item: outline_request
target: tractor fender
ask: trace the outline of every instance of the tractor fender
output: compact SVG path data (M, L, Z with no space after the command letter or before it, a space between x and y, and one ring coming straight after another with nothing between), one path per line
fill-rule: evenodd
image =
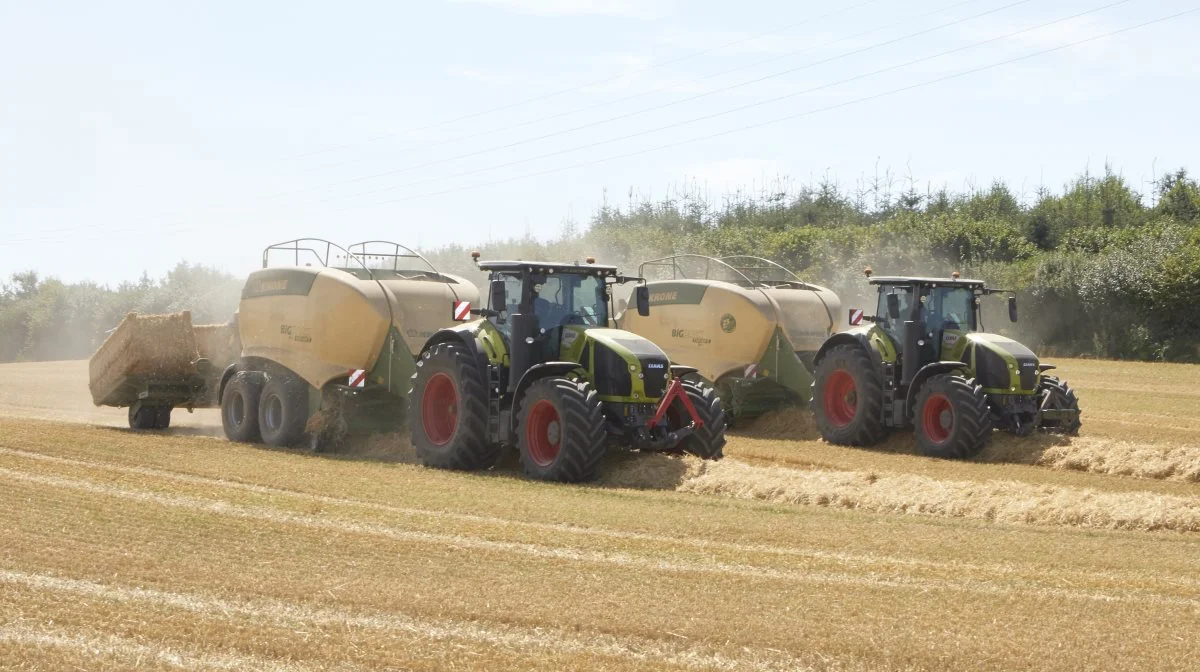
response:
M681 379L692 374L698 373L698 369L694 367L679 365L671 365L669 369L672 377Z
M473 332L464 330L460 327L455 328L444 328L440 329L426 341L418 355L418 360L426 352L443 343L458 343L465 347L479 366L480 371L487 371L488 359L479 347Z
M1043 373L1047 371L1057 369L1056 365L1048 364L1039 364L1038 369L1039 373Z
M967 369L966 365L962 362L954 361L940 361L928 364L919 369L909 386L907 394L905 407L906 417L911 417L916 399L920 389L926 380L933 376L956 371L963 371Z
M871 346L865 334L855 333L838 333L828 338L820 347L813 359L813 364L814 370L827 353L835 347L846 345L859 346L864 348L867 352L871 354L873 360L880 360L876 362L878 365L881 359Z
M514 391L512 406L514 412L510 415L509 422L512 433L516 431L517 413L515 412L519 401L526 389L536 381L545 377L560 376L581 368L580 363L567 361L550 361L532 366L523 374Z

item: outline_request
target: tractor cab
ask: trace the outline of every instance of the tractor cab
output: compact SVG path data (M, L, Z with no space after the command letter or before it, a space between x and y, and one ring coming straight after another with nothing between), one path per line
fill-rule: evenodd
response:
M905 351L904 324L910 321L916 326L919 361L922 365L946 359L958 359L965 344L964 335L979 331L982 323L980 300L985 295L1002 291L989 289L979 280L920 278L879 277L870 279L871 284L878 285L878 303L875 322L888 337L899 355ZM1015 319L1015 296L1010 301L1012 315Z

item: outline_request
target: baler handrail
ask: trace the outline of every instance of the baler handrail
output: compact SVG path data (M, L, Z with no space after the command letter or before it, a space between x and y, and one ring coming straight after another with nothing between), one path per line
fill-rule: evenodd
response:
M785 275L779 280L756 280L761 283L776 283L798 284L805 289L815 289L815 286L804 281L792 271L772 260L752 255L732 255L719 258L745 274L745 271L774 270L780 271ZM767 265L766 267L734 265L734 260L746 260Z
M418 252L407 246L392 241L380 240L371 240L351 244L346 248L349 254L356 256L361 264L366 267L366 260L370 257L391 258L393 263L391 270L399 274L402 270L412 270L424 273L428 272L438 276L443 275L429 260ZM418 259L428 267L428 271L417 269L400 269L397 264L401 258L407 258ZM367 245L385 245L392 246L394 252L388 253L367 251Z
M370 274L370 269L359 259L344 248L328 240L317 238L301 238L282 242L267 246L263 252L262 265L264 269L269 267L270 255L271 251L282 252L294 252L294 266L301 266L300 260L302 252L310 254L322 267L331 268L329 262L335 251L340 251L348 262L353 257ZM324 254L320 250L320 246L324 246Z
M735 267L717 258L699 254L684 253L646 261L639 265L639 277L646 277L645 266L670 266L672 270L672 279L699 279L710 280L711 271L710 267L714 262L721 267L741 277L747 287L755 288L758 284ZM679 266L678 259L692 259L705 261L706 266L703 278L689 278ZM742 284L740 281L733 284Z

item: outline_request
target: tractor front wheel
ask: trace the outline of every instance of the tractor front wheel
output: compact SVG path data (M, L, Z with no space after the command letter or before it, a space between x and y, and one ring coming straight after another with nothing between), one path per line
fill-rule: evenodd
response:
M679 445L683 451L701 458L716 460L723 456L723 448L725 443L726 416L721 399L712 386L704 383L684 380L682 385L703 426L695 429L692 434L684 438ZM691 424L691 418L681 402L675 401L668 411L667 418L672 430Z
M1043 420L1039 428L1044 431L1069 435L1077 435L1082 424L1078 414L1080 409L1077 395L1067 383L1053 376L1043 376L1041 382L1041 408L1047 410L1065 410L1077 412L1072 420Z
M964 459L972 457L982 450L989 438L993 427L986 397L982 389L974 380L953 374L944 374L931 377L921 388L915 405L913 423L918 444L926 456L951 459Z
M463 345L456 343L440 343L423 353L418 361L412 391L409 417L410 437L418 458L424 466L447 469L464 470L488 469L499 459L499 445L490 441L487 433L488 395L483 376L473 358Z
M601 402L590 384L559 377L548 377L536 381L530 385L520 402L517 436L524 473L535 479L565 482L581 482L593 480L599 463L605 452L606 433Z
M812 403L818 428L825 441L835 444L853 446L869 446L877 443L888 435L882 419L883 391L881 376L863 346L841 345L831 349L817 364Z

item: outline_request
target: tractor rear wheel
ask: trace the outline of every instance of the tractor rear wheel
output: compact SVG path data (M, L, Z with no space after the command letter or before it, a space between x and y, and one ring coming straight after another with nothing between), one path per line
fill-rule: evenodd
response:
M491 441L488 435L488 393L483 376L468 350L459 343L440 343L423 353L418 361L412 390L409 418L410 436L418 458L424 466L460 470L488 469L499 459L499 446Z
M606 435L601 401L590 384L559 377L548 377L536 381L530 385L520 402L517 436L524 473L535 479L565 482L580 482L594 480L599 462L605 453Z
M725 442L726 417L721 399L716 393L714 388L706 383L684 380L682 384L685 391L703 425L681 441L679 445L683 451L701 458L714 460L721 459ZM672 429L677 429L691 423L691 418L681 402L675 401L666 415Z
M258 423L263 441L270 446L285 447L297 444L303 438L308 414L307 392L306 383L284 376L275 376L263 387L258 407Z
M818 428L825 441L835 444L853 446L869 446L877 443L888 435L882 419L883 389L881 376L864 348L856 345L841 345L833 348L821 359L817 366L812 403Z
M221 411L222 423L225 435L231 441L247 443L257 443L261 441L259 422L259 401L262 394L262 383L257 379L243 373L236 374L226 385L221 401Z
M956 374L943 374L932 377L920 388L914 410L913 424L918 445L926 456L951 459L964 459L972 457L982 450L989 439L993 427L985 393L975 381Z
M1053 376L1043 376L1041 383L1041 398L1042 408L1049 410L1068 410L1079 411L1079 403L1077 395L1067 383ZM1077 435L1082 424L1078 415L1072 420L1067 421L1057 420L1049 420L1041 422L1040 429L1047 432L1071 435Z

